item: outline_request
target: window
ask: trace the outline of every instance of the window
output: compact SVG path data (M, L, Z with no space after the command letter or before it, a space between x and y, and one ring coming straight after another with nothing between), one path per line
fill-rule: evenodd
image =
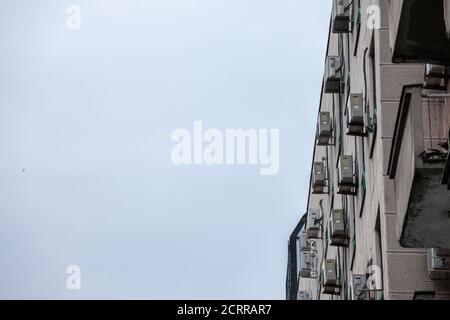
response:
M361 28L361 13L360 9L361 7L360 0L356 1L353 1L354 8L353 9L353 19L354 23L353 27L354 33L354 40L353 38L354 44L354 56L358 55L357 54L359 41Z
M323 199L321 199L319 203L319 208L320 214L319 212L320 218L319 216L320 222L320 224L323 234L321 238L323 238L325 242L323 245L326 246L327 242L327 225L325 222L325 212L323 204Z
M380 290L384 287L383 270L383 261L382 263L383 258L382 251L383 253L382 246L381 221L380 206L378 206L376 222L374 232L375 230L375 242L376 246L375 255L375 263L379 268L380 273L379 278L380 279L376 279L381 283L377 283L377 288L378 286Z
M363 213L363 209L366 193L366 177L365 154L365 149L364 140L360 138L355 138L356 150L356 170L358 177L359 182L358 193L359 197L358 198L358 204L359 216L361 217Z
M342 110L340 106L340 101L334 97L333 98L333 106L335 135L336 155L336 162L335 166L338 167L339 156L341 155L342 147L343 149L342 119Z
M350 197L350 202L347 196L342 195L342 201L343 209L347 216L349 237L350 239L350 243L348 251L349 255L348 254L349 260L350 270L352 270L356 251L356 232L355 209L355 205L354 196Z
M326 176L328 187L328 193L332 198L334 195L334 170L332 170L332 162L334 149L330 148L327 147L326 158ZM332 208L333 204L332 200L330 203L330 208ZM333 200L333 199L334 198L330 199Z
M377 93L376 78L376 65L375 48L375 44L374 35L372 35L372 39L370 47L366 51L364 57L364 68L365 90L365 109L367 117L367 124L369 133L368 135L370 152L369 153L369 158L372 158L374 144L375 146L377 131L377 98L376 91Z
M414 294L414 300L435 300L435 292L426 292L416 291Z

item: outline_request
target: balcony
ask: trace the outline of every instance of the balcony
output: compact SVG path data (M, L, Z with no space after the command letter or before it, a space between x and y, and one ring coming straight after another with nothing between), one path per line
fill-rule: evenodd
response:
M397 117L390 155L388 173L391 179L395 179L395 190L397 210L397 232L401 246L413 248L443 248L450 247L450 193L448 184L450 168L450 163L448 153L448 139L450 124L450 100L446 94L425 94L422 86L407 86L403 89L402 96Z
M402 0L391 1L390 9L391 25L394 33L394 38L393 63L421 63L450 64L450 39L448 35L450 23L450 0Z
M369 283L367 274L360 275L362 274L353 274L352 283L352 293L351 300L384 300L384 289L377 289L376 284L374 278Z
M429 249L428 254L428 260L427 258L428 266L429 278L432 280L446 280L450 278L450 249L440 249L432 248L434 249Z

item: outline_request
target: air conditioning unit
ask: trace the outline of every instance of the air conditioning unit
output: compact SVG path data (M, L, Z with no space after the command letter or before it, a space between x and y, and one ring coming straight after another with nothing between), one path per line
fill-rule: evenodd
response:
M332 126L330 112L320 112L319 114L318 127L318 145L325 146L330 144L330 139L332 136Z
M352 276L352 300L365 300L366 295L366 291L364 291L367 287L366 283L367 279L366 275L356 275L356 274Z
M446 90L447 81L449 77L448 70L447 66L432 64L425 64L424 84L424 88L429 89L442 90Z
M333 9L333 33L347 33L351 32L351 21L350 17L351 11L351 0L334 0Z
M347 232L345 221L344 211L340 209L332 209L330 216L329 224L330 240L330 246L348 247L349 243L349 238Z
M364 125L364 116L363 95L361 94L351 94L350 97L350 103L348 109L348 122L349 126L356 126L363 127Z
M323 283L324 293L326 294L339 295L340 293L340 286L338 277L337 272L337 264L335 259L327 259L324 261L323 272Z
M323 285L326 286L335 285L338 283L337 272L336 260L334 259L326 259L324 264Z
M324 89L325 93L340 93L342 85L341 82L343 75L343 59L338 56L328 56L326 61L325 78L325 87Z
M297 300L303 300L301 301L307 300L311 300L311 298L308 292L306 291L298 291L297 298Z
M320 112L319 115L319 135L325 137L331 137L332 135L332 128L330 112Z
M307 231L305 230L301 230L299 234L299 246L300 251L309 251L310 249L309 240L308 242Z
M431 281L432 280L442 280L450 278L450 249L439 249L433 248L428 251L428 268Z
M330 233L331 237L341 237L346 236L346 231L344 217L344 211L340 209L333 209L331 212L331 220L330 218L331 224Z
M321 237L321 224L320 213L318 209L309 209L308 216L307 227L307 231L308 239L320 239Z
M318 194L324 193L324 191L326 184L326 173L325 164L322 162L315 162L313 165L313 182L312 180L313 193Z
M339 185L353 185L354 183L353 157L350 155L342 155L339 157L338 174L338 181Z
M300 254L300 277L305 278L311 278L311 274L312 268L311 269L312 263L312 259L310 251L301 251Z
M353 162L353 157L344 155L339 157L338 172L338 194L351 195L357 195L357 189L356 178L354 173Z

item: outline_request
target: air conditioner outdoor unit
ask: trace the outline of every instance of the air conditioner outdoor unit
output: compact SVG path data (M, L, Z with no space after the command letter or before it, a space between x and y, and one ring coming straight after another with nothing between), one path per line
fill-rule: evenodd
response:
M338 283L337 275L336 260L334 259L326 259L324 265L323 284L324 286L335 285Z
M354 183L353 159L351 155L341 155L339 159L339 163L338 168L339 185L353 185Z
M300 251L309 251L310 249L309 243L307 235L307 231L305 230L301 230L299 236L299 243Z
M311 267L312 263L312 259L310 251L301 251L300 254L300 277L305 278L310 278L312 269Z
M337 273L337 264L335 259L327 259L324 261L323 272L323 283L324 293L326 294L339 295L340 293L340 287L338 278Z
M333 11L333 33L347 33L351 32L350 14L351 12L350 7L351 9L351 0L334 0Z
M363 95L361 94L351 94L350 97L350 102L348 110L348 122L349 126L356 126L363 127L364 125L364 114L363 99Z
M330 216L329 224L330 240L330 246L348 247L349 243L349 238L347 234L346 226L345 221L344 211L340 209L332 209Z
M325 164L322 162L315 162L313 166L313 182L312 180L313 193L324 193L324 189L326 185L326 173Z
M297 300L311 300L311 298L308 292L306 291L299 291L297 295Z
M319 115L319 135L322 136L327 137L331 137L332 133L332 129L330 112L320 112Z
M307 231L308 239L320 239L321 237L321 224L320 213L318 209L309 209L308 216L307 227Z
M338 56L328 56L326 61L325 78L325 87L324 89L325 93L341 93L341 83L343 72L342 73L343 67L343 60Z
M338 170L338 191L337 189L338 194L351 195L357 195L357 182L356 184L357 179L354 173L353 162L353 157L344 155L339 157Z
M447 81L449 77L448 70L447 66L432 64L425 64L424 84L424 88L428 89L445 90L446 88Z
M331 212L331 236L334 237L339 237L346 236L345 222L344 219L344 211L340 209L333 209Z
M330 112L320 112L319 114L318 127L318 145L329 145L330 143L330 139L332 136L332 126Z
M429 249L428 254L428 267L429 273L431 280L442 280L450 278L450 249L440 249L432 248L434 249Z

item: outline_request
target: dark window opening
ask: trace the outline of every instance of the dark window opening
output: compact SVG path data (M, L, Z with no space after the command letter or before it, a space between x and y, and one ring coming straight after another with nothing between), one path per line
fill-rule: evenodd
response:
M425 292L417 291L414 293L414 297L413 300L435 300L435 292Z

